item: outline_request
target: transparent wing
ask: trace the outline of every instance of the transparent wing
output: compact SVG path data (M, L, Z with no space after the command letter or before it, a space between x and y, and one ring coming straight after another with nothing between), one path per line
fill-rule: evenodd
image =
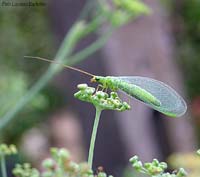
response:
M156 106L150 103L144 103L146 104L152 108L167 115L174 117L178 117L182 115L186 112L187 108L187 106L185 102L181 96L173 89L169 86L162 82L150 78L137 76L125 76L123 77L113 77L113 78L121 80L138 86L150 93L154 96L159 100L161 104L160 106Z

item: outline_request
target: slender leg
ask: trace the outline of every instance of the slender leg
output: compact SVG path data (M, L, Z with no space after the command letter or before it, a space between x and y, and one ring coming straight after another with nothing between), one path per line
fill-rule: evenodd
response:
M106 87L105 90L106 94L108 90L108 87Z
M99 91L99 88L102 88L101 92L102 91L104 90L104 86L99 84L98 85L96 91L96 92Z
M99 89L100 85L98 83L98 85L96 89L96 93Z

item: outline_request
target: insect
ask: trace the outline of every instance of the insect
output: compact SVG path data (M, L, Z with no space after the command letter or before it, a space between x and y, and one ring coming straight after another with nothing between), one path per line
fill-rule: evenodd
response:
M40 57L26 56L25 57L37 59L45 61L56 64L62 65L63 67L71 69L82 73L90 76L91 77L91 82L95 82L100 83L102 87L107 89L108 88L113 91L117 91L119 90L125 93L131 97L135 98L141 101L147 105L148 106L164 114L171 117L179 117L183 115L186 111L187 110L187 106L184 100L174 89L162 82L157 80L146 77L136 76L122 76L118 77L110 76L97 76L82 70L54 61Z

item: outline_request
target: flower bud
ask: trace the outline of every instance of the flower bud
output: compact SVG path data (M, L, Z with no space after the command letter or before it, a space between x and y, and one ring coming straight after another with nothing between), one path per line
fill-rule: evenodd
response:
M132 156L134 157L130 158L130 160L129 160L131 164L132 162L132 164L138 161L139 157L138 159L138 156L134 155L136 156Z
M180 168L177 174L177 177L182 177L187 176L187 172L182 168Z
M138 171L142 169L143 165L141 161L139 161L137 162L132 165L135 169L135 170L139 170Z
M70 158L70 154L69 151L65 150L67 149L61 148L58 153L59 154L59 158L60 157L63 159L69 159Z
M43 167L47 169L52 169L53 168L55 164L53 160L49 158L50 159L45 159L42 164Z
M79 84L78 83L77 88L81 90L85 90L88 86L87 84Z
M17 149L15 145L11 144L9 147L9 148L12 153L13 154L17 154Z

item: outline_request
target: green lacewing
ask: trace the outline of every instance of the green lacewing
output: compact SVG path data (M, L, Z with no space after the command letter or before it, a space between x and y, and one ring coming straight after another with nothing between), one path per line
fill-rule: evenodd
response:
M131 97L141 101L150 107L168 116L175 117L179 117L183 115L186 111L187 110L187 106L183 98L172 88L166 84L160 81L146 77L136 76L122 76L118 77L110 76L97 76L82 70L54 61L47 59L39 57L28 56L24 56L27 57L37 59L60 65L67 68L83 73L92 77L91 82L96 82L100 83L103 87L104 88L108 88L113 91L116 91L120 90L125 93Z

